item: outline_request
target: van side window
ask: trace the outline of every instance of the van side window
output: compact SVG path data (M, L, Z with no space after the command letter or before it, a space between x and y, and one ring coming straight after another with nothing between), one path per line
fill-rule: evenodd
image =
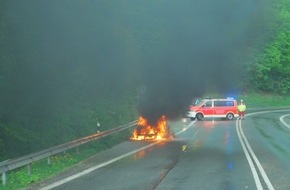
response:
M234 102L232 101L227 101L227 106L234 106Z
M230 106L234 106L234 102L232 101L214 101L214 107L219 107Z
M205 107L212 107L212 101L208 101L202 106Z

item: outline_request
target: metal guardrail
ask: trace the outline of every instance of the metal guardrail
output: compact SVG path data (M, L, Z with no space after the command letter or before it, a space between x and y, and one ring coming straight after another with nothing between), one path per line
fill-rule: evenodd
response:
M59 153L64 152L68 150L73 148L77 148L79 146L98 139L105 137L109 135L126 129L136 125L137 124L137 120L136 120L124 125L102 132L78 139L78 140L73 141L60 145L41 151L24 156L19 158L6 160L7 161L0 162L0 173L2 173L2 181L3 185L5 185L7 180L6 174L7 172L24 166L28 166L28 174L32 173L31 172L31 164L34 162L41 160L45 158L48 158L48 162L50 165L50 157ZM251 108L247 108L248 112L252 112L265 110L280 109L290 109L289 105L284 107L269 107Z
M70 149L75 148L76 148L81 145L88 143L88 142L102 138L114 133L124 130L136 125L137 124L137 120L124 125L102 132L85 137L60 145L41 151L34 153L18 158L14 159L10 159L3 162L0 162L0 173L2 173L2 181L3 185L5 185L7 180L6 176L6 172L25 166L28 166L28 174L31 174L31 164L34 162L41 160L45 158L48 158L48 163L50 163L50 157L59 153L64 152Z

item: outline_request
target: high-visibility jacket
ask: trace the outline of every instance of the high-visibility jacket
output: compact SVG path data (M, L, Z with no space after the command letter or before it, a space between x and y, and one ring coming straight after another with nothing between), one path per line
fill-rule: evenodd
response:
M244 112L246 109L246 105L244 104L239 104L237 107L238 111L240 112Z

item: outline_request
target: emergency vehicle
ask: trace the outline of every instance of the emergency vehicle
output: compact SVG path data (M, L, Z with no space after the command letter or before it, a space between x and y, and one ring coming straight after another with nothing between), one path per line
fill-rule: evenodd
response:
M224 99L204 99L197 104L198 105L190 106L190 110L188 111L187 116L188 117L192 120L201 120L204 118L219 118L231 120L238 116L237 103L236 99L231 98L228 98Z

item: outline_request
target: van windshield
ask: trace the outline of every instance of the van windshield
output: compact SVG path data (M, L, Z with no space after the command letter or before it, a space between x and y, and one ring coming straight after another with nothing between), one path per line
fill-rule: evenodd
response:
M203 100L201 100L197 102L196 105L197 106L199 106L205 103L207 101Z

